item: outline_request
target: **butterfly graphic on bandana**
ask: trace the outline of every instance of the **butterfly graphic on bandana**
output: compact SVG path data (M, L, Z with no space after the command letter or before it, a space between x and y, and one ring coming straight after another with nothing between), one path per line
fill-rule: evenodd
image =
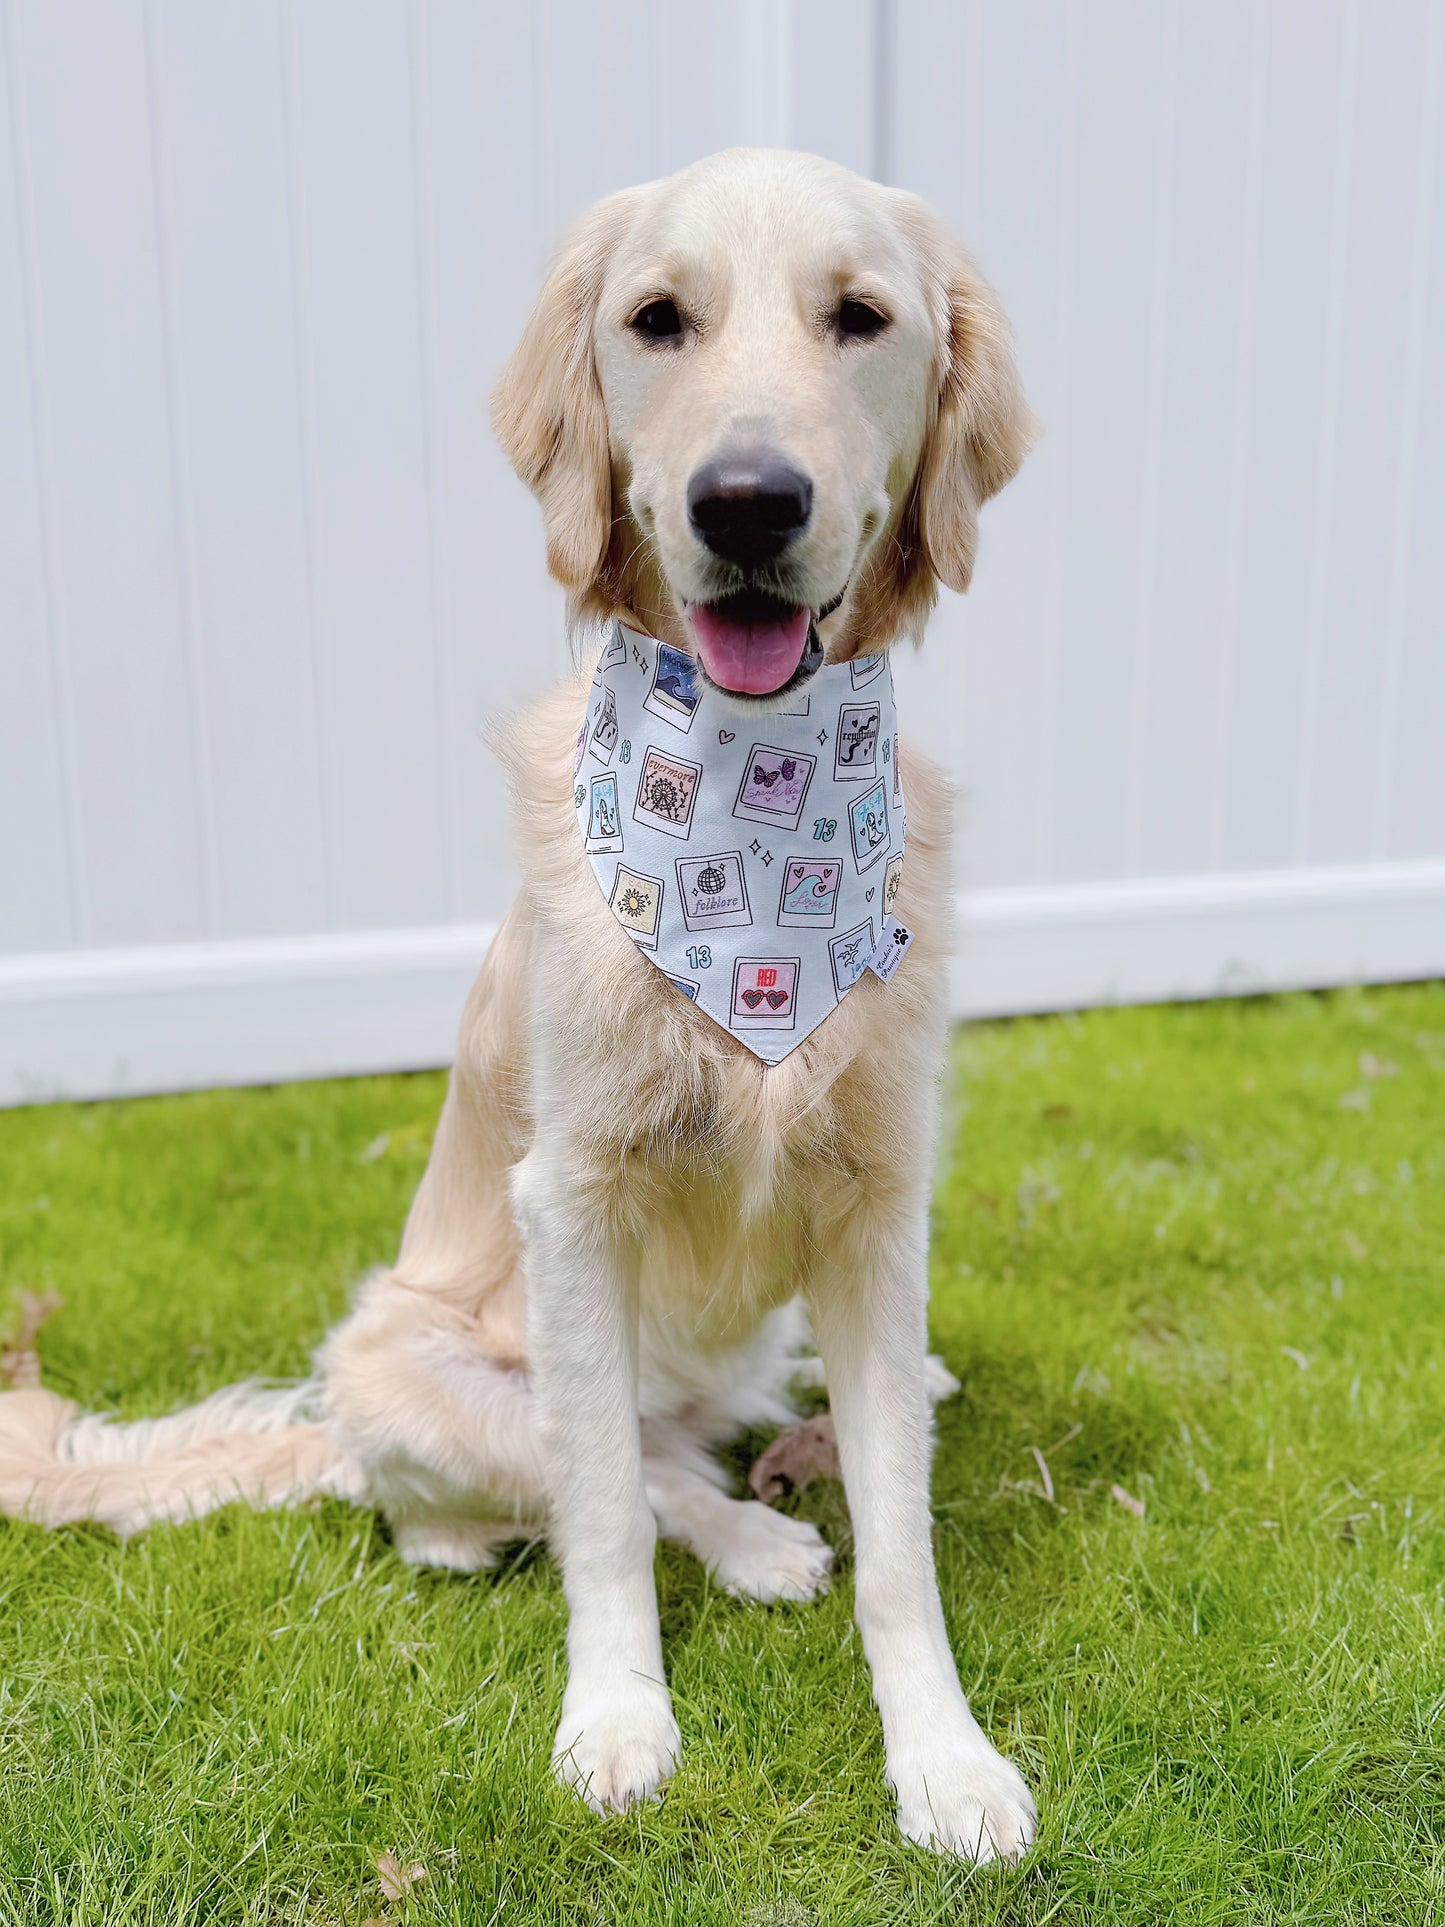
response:
M777 769L769 770L760 765L755 765L752 774L752 781L767 790L780 781L790 783L795 776L797 767L796 760L792 758L785 758Z
M811 755L756 743L749 752L733 815L752 821L784 826L794 831L798 828L805 798L816 768L816 758Z

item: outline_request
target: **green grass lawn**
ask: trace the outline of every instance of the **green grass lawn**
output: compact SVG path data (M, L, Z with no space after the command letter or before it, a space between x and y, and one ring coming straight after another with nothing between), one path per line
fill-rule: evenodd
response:
M676 1548L657 1559L664 1638L685 1746L682 1768L662 1804L604 1824L553 1787L546 1762L559 1704L564 1613L555 1567L536 1551L476 1578L418 1574L400 1564L374 1520L335 1504L283 1516L229 1512L120 1546L101 1531L0 1525L0 1921L102 1927L143 1922L727 1923L1371 1923L1445 1920L1445 985L981 1025L958 1042L955 1127L937 1198L932 1332L965 1392L940 1412L934 1504L945 1607L966 1687L986 1728L1026 1769L1043 1811L1040 1846L1018 1872L976 1874L903 1845L893 1830L864 1661L852 1629L847 1517L837 1486L814 1487L798 1503L845 1550L833 1594L819 1606L768 1609L722 1597ZM441 1078L419 1076L0 1114L0 1335L22 1289L55 1289L65 1301L40 1341L49 1385L128 1416L157 1411L247 1373L297 1374L363 1268L392 1254L442 1095ZM406 1901L384 1898L375 1859L386 1851L428 1870Z

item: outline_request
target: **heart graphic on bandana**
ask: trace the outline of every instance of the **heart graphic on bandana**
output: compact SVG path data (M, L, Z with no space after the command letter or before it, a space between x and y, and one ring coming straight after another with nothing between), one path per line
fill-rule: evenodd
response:
M755 1009L762 1003L764 993L760 990L754 988L741 991L742 1000L749 1009ZM774 991L773 996L779 995Z
M767 1002L774 1011L780 1010L787 1001L789 993L778 990L770 990L765 993ZM744 993L745 999L757 993Z
M721 745L725 745L730 743L735 740L736 731L720 730L718 734L718 740Z

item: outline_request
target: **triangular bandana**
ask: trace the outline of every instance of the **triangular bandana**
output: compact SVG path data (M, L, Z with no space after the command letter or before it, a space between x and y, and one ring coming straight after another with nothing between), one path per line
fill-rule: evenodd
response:
M642 951L677 990L770 1066L780 1061L838 1006L873 958L901 884L905 829L891 670L886 653L823 667L783 712L740 713L695 675L690 658L670 646L616 624L602 651L576 748L574 802L587 860L612 911Z

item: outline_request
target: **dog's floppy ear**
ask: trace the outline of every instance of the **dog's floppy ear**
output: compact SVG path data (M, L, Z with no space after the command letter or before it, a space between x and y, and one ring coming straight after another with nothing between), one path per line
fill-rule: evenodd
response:
M938 293L940 346L935 418L925 442L918 473L918 532L926 560L939 581L960 593L968 588L975 557L978 509L1015 475L1039 429L1024 397L1014 357L1009 326L994 294L963 251L952 247Z
M606 414L594 359L593 326L608 255L630 210L632 195L622 192L598 204L571 230L548 273L532 315L492 394L492 421L499 443L518 475L536 495L544 512L549 572L575 595L585 595L599 576L608 554L612 521L611 463Z
M857 598L856 625L860 637L920 636L940 582L961 593L969 586L976 548L978 511L1016 472L1039 429L1022 393L1007 322L993 292L924 201L900 191L892 196L900 229L912 244L922 274L935 337L933 379L923 440L909 492L890 540L881 545Z
M995 295L970 259L921 200L901 194L901 219L917 248L934 319L936 343L935 386L904 542L939 582L962 593L969 585L975 553L978 509L1013 477L1039 430L1024 397L1014 357L1009 326Z

